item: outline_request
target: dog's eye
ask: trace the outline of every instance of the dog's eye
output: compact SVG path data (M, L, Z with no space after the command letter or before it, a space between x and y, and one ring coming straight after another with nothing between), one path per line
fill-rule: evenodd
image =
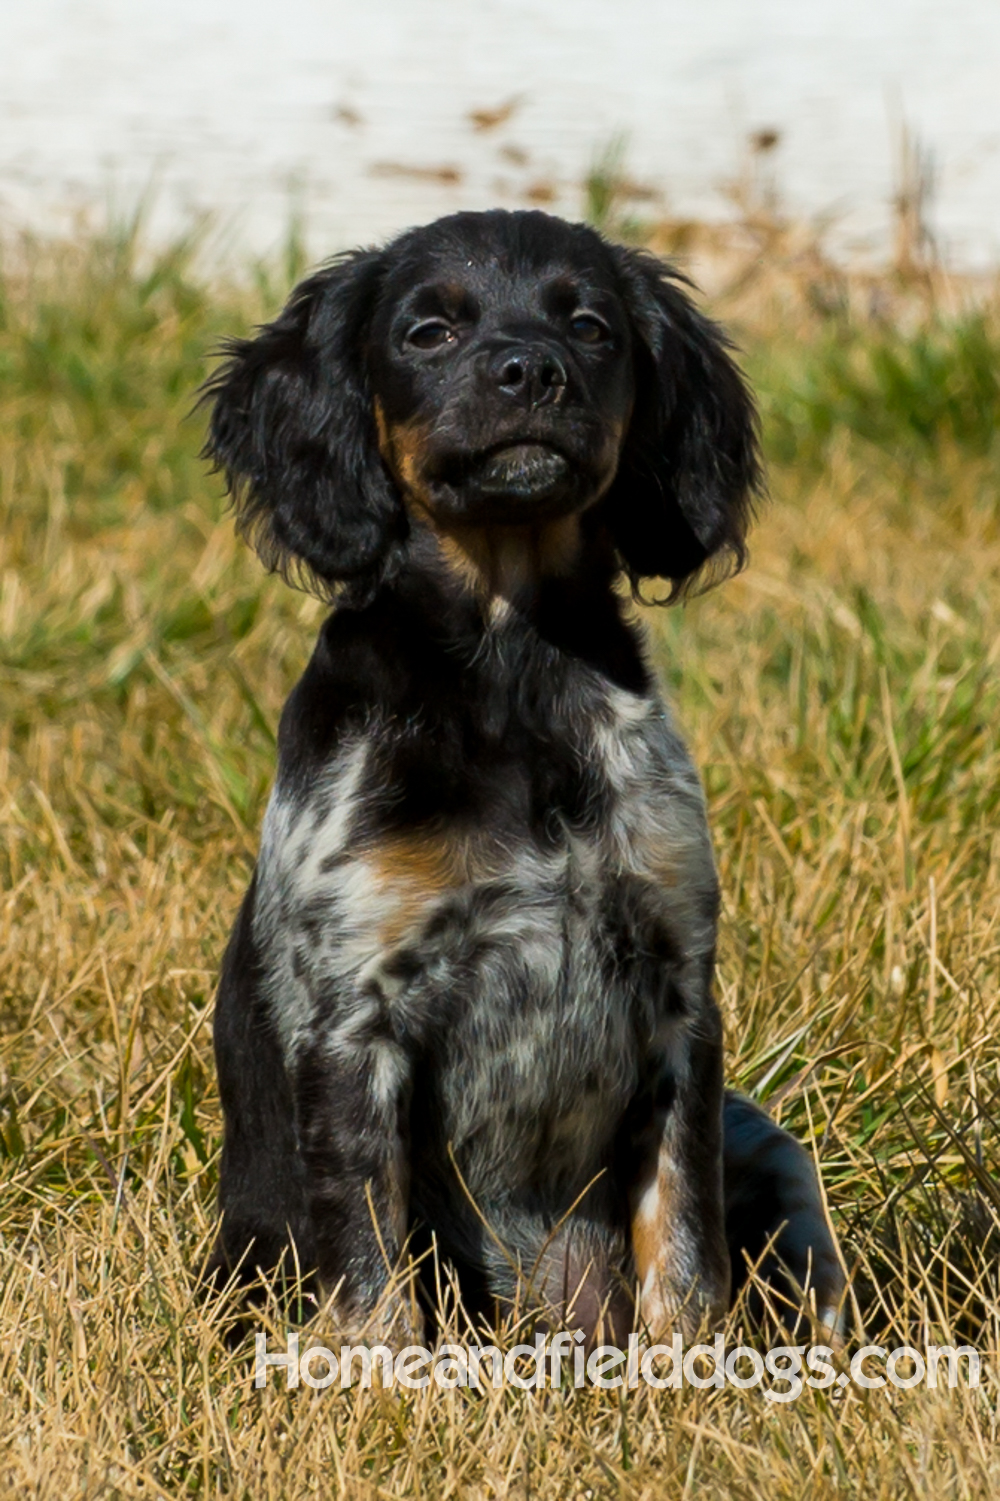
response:
M570 321L570 330L575 339L583 343L593 345L611 339L611 331L606 323L595 314L588 312L577 312Z
M426 319L414 325L407 334L407 342L414 347L420 349L435 349L455 341L456 335L452 327L442 319Z

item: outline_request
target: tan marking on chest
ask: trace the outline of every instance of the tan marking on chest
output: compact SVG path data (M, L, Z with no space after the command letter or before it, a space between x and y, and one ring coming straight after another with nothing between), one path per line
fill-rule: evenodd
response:
M429 908L449 892L467 883L470 878L468 852L463 842L449 836L422 832L385 838L364 857L377 888L390 898L389 910L379 929L379 941L386 948L395 947L423 921Z

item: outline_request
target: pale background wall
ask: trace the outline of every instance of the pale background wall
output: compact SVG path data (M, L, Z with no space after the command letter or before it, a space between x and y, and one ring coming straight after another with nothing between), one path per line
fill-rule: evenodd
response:
M232 245L264 250L281 240L289 217L290 183L305 215L310 250L318 255L457 207L523 203L531 186L554 184L553 208L575 214L586 164L615 131L629 133L628 168L682 214L727 213L722 185L740 172L749 131L776 128L782 137L771 159L785 201L797 214L834 214L838 246L879 251L886 243L893 178L892 121L902 114L933 153L938 174L932 222L945 251L958 263L988 265L1000 253L1000 0L611 0L245 0L0 0L0 226L51 226L79 204L128 203L155 181L155 227L168 230L207 208L229 229ZM521 101L506 122L487 132L472 129L467 112L516 97ZM454 169L451 181L399 175L400 167Z

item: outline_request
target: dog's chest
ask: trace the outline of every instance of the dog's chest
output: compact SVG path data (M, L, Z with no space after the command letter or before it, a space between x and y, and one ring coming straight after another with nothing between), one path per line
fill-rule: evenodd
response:
M306 799L297 803L278 786L268 812L260 856L255 931L268 960L267 983L276 1022L290 1059L323 1034L359 1036L376 1013L386 1018L393 1034L440 1061L451 1075L450 1096L478 1102L503 1099L520 1115L536 1111L550 1120L554 1142L566 1121L601 1100L614 1114L634 1089L643 1051L653 1044L669 1003L666 979L692 956L712 948L715 880L700 788L688 757L659 700L610 689L597 693L549 738L512 735L469 764L448 768L454 744L388 721L348 738Z

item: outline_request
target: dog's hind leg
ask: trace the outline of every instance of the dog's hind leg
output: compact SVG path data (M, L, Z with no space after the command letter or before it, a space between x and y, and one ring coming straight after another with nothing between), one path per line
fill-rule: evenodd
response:
M732 1300L744 1289L752 1266L759 1280L768 1285L774 1309L782 1323L793 1328L801 1315L803 1299L813 1307L817 1322L833 1335L840 1333L845 1282L837 1247L828 1223L814 1166L805 1149L761 1108L743 1096L727 1090L724 1102L723 1160L726 1234L732 1270ZM765 1299L759 1287L746 1292L745 1305L752 1322L760 1322L765 1312Z
M214 1021L214 1044L225 1123L219 1194L222 1222L217 1244L202 1276L210 1285L221 1286L233 1273L243 1286L279 1269L285 1282L314 1271L315 1254L306 1201L304 1170L297 1143L293 1099L278 1040L261 992L260 965L251 925L256 879L245 899L223 962Z

